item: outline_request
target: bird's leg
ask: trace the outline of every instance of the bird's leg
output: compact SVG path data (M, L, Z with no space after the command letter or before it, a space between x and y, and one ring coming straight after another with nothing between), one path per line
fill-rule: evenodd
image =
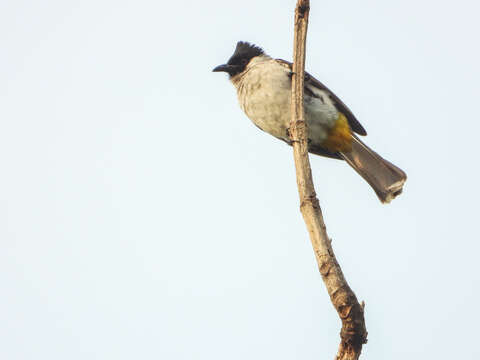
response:
M290 146L292 142L299 142L299 140L297 139L293 139L291 135L290 128L291 127L287 127L286 130L286 136L289 141ZM307 139L307 146L311 144L312 143L312 139L308 138Z

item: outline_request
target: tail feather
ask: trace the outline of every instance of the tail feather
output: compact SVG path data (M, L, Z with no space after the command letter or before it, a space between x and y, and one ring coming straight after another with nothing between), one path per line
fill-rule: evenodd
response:
M407 178L406 173L382 157L372 150L362 142L354 135L352 139L352 150L348 152L340 152L341 157L369 183L376 193L382 203L388 203L401 193L405 182Z

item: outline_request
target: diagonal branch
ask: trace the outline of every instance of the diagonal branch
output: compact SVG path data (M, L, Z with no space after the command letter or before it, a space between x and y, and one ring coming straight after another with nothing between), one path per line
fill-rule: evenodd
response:
M292 115L289 132L293 147L298 189L300 198L300 209L307 227L321 275L333 304L342 322L341 340L336 360L351 360L359 358L363 344L367 343L367 332L365 327L363 305L359 304L355 295L347 283L336 259L329 239L327 235L321 209L314 189L308 153L307 132L303 103L304 85L305 49L309 10L310 5L309 0L298 0L295 11L294 48L291 113Z

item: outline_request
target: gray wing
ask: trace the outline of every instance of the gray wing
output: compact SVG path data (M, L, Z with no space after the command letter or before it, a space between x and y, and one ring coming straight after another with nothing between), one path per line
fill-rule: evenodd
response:
M331 91L324 85L319 81L312 76L307 72L305 72L305 92L311 95L312 91L307 86L311 86L319 89L327 93L336 106L337 110L345 115L349 123L351 129L356 133L363 136L367 135L367 132L356 118L350 109ZM292 63L281 59L276 59L276 61L284 65L289 67L291 72L292 67ZM329 156L325 154L318 154L320 155Z

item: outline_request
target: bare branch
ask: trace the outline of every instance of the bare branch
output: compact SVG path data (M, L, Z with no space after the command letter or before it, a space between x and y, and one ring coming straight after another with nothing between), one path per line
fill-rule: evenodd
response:
M305 48L310 4L309 0L298 0L295 11L294 48L292 87L291 120L289 132L293 147L298 189L300 198L300 209L307 227L321 275L334 306L337 311L342 322L341 340L337 356L337 360L351 360L359 358L363 344L367 343L367 332L365 327L363 306L359 304L355 295L347 283L336 259L329 239L327 235L321 209L314 189L308 153L307 132L303 103L304 91Z

